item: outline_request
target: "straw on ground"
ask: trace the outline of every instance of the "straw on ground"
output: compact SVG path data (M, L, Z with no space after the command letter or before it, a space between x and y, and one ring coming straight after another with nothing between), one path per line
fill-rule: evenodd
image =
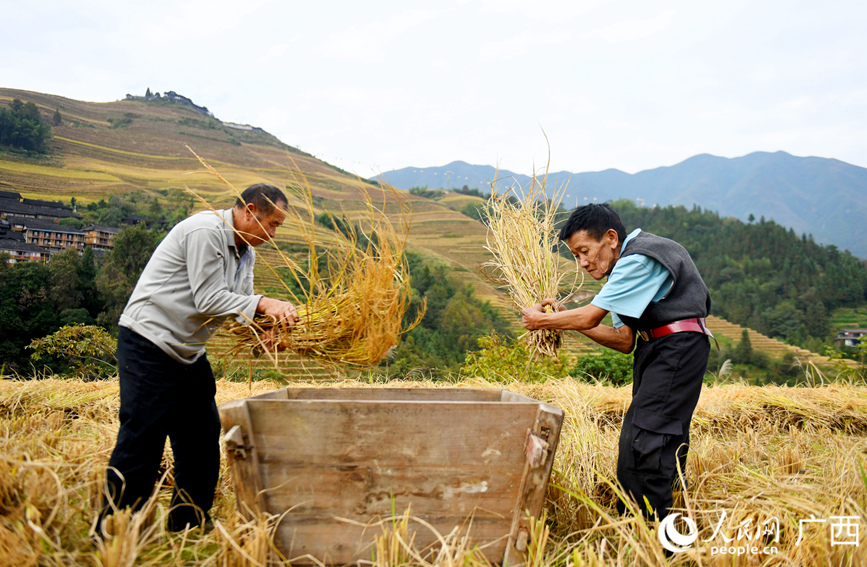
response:
M566 416L548 496L546 524L533 532L548 545L533 547L536 566L641 565L823 565L861 566L867 562L867 482L861 469L867 447L867 387L839 385L815 388L753 387L736 384L704 388L696 413L686 476L690 484L675 503L699 525L698 539L690 549L666 561L654 524L646 525L639 514L616 515L613 483L620 423L630 398L630 387L614 388L553 378L545 383L495 385L563 407ZM172 480L170 473L154 500L152 517L121 518L105 550L93 548L88 538L98 507L99 488L117 430L117 381L93 382L49 379L34 381L0 381L0 505L0 558L10 565L119 565L134 555L135 565L265 565L275 518L246 522L237 515L230 477L224 463L212 514L221 526L211 533L170 534L163 529ZM482 565L486 562L457 540L431 556L411 546L411 534L402 530L402 510L397 510L396 535L378 538L376 563L384 567ZM753 544L761 549L772 544L775 536L756 535L756 527L775 517L781 522L774 556L712 554L713 547ZM380 384L358 381L325 384L309 383L313 387L481 387L487 383L476 380L461 383L407 382ZM249 396L249 385L219 380L217 402ZM851 526L859 525L857 537L846 535L849 545L838 544L846 533L831 531L841 520L832 518L853 518ZM254 382L252 394L278 389L276 382ZM804 524L799 542L799 522L814 517L826 522ZM171 457L167 452L163 469L171 470ZM411 520L408 526L425 529Z

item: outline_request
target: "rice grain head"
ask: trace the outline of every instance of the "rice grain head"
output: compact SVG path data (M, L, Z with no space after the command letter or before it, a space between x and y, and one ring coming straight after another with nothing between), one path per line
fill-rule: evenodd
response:
M283 285L283 291L268 295L294 303L300 317L293 329L270 316L260 315L251 321L228 323L227 329L236 343L229 353L236 355L248 350L257 356L266 355L278 367L281 359L280 351L285 349L328 366L366 367L378 364L403 335L419 323L425 312L423 303L415 319L405 326L403 321L410 304L412 292L409 270L404 254L411 221L411 208L393 187L383 183L383 204L376 207L369 192L364 188L365 211L356 228L346 226L321 239L317 233L312 192L306 179L299 175L301 182L292 197L303 205L286 209L287 218L300 230L307 249L309 262L298 263L282 251L273 240L269 242L283 264L283 275L263 258L264 263ZM196 156L208 172L216 176L240 198L240 192L200 157ZM396 226L384 212L387 205L396 206ZM320 270L320 260L329 267L326 274ZM327 247L320 244L320 240L330 242ZM214 209L200 197L207 208ZM292 290L301 288L300 295Z
M546 298L557 298L571 273L573 282L566 295L570 295L580 288L574 279L580 271L564 268L564 263L558 252L559 242L555 228L557 214L565 186L555 191L551 199L546 196L547 170L541 180L534 176L526 190L517 185L499 194L495 190L496 179L492 184L492 192L484 211L489 229L485 248L492 254L492 259L481 265L480 271L488 281L506 290L518 309L531 307ZM559 330L534 330L523 334L521 338L536 356L555 356L562 345L563 332ZM547 312L553 309L547 305Z

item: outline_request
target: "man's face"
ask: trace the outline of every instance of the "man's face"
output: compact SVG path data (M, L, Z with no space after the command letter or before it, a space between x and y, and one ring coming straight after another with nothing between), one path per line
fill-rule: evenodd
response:
M594 240L585 229L574 233L566 240L566 244L578 261L579 265L587 271L589 275L596 280L600 280L611 273L620 254L620 243L616 231L609 229L600 240Z
M280 206L274 208L270 214L265 214L258 210L254 204L248 204L244 211L244 227L239 229L242 233L242 238L250 245L255 247L274 238L277 230L284 222L286 215L282 209L287 205L279 203Z

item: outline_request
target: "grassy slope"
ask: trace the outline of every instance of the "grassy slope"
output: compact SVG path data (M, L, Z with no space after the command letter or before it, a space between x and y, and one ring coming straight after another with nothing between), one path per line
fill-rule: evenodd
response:
M321 208L352 218L363 210L363 190L370 190L376 202L383 197L377 188L287 146L279 147L273 138L265 134L245 133L249 141L237 146L226 141L229 136L221 130L184 125L178 122L205 118L184 106L153 104L136 101L120 101L108 103L86 103L49 95L0 88L0 102L17 98L35 102L47 115L58 107L64 119L63 126L54 127L49 157L42 159L26 159L9 155L0 155L0 185L6 190L18 191L25 197L68 201L72 197L83 203L137 190L153 193L157 190L192 187L214 204L225 204L232 195L218 180L204 172L186 145L192 148L239 189L261 180L281 187L308 183ZM481 224L443 205L400 192L401 198L411 203L414 212L409 247L447 262L455 267L471 271L486 257L481 245L486 231ZM502 297L477 279L475 284L483 298L502 303ZM131 125L113 129L107 119L123 117L130 113L134 115ZM279 235L290 239L291 226Z

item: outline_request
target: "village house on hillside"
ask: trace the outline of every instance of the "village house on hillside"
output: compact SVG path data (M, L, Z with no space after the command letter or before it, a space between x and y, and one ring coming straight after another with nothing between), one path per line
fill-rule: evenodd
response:
M11 264L20 261L47 261L50 255L50 251L42 247L26 242L24 233L19 230L13 230L9 221L5 219L0 219L0 253L8 254L7 262Z
M68 248L84 249L84 232L73 227L61 225L52 220L31 219L7 216L14 229L24 231L26 242L46 248L52 253L59 252Z
M44 248L24 242L14 240L0 239L0 253L8 254L7 264L12 264L22 261L32 261L47 262L50 257L50 252Z
M6 191L0 191L0 218L5 218L10 215L19 217L35 219L54 219L59 220L65 218L77 218L78 216L71 208L61 203L41 200L22 198L19 193Z
M148 87L145 96L139 96L128 94L125 96L126 100L161 101L171 102L185 105L202 114L210 117L215 118L213 114L206 107L197 105L189 98L172 91L166 91L161 97L160 92L152 93Z
M93 247L96 250L109 250L113 248L113 239L119 232L120 228L102 226L91 224L82 229L85 233L85 245Z
M82 252L86 246L90 246L97 250L107 250L113 247L112 241L115 235L119 232L118 228L90 225L80 229L62 225L52 221L38 220L15 220L24 232L26 242L47 248L53 253L70 248L75 248Z
M81 218L68 206L54 202L22 198L18 192L0 191L0 253L8 253L7 263L14 263L20 261L49 261L51 254L72 248L82 252L88 245L98 252L113 248L113 237L119 233L119 228L90 225L80 229L60 224L60 220L68 218Z
M837 347L858 347L861 340L867 337L867 329L844 329L839 331L835 341Z

